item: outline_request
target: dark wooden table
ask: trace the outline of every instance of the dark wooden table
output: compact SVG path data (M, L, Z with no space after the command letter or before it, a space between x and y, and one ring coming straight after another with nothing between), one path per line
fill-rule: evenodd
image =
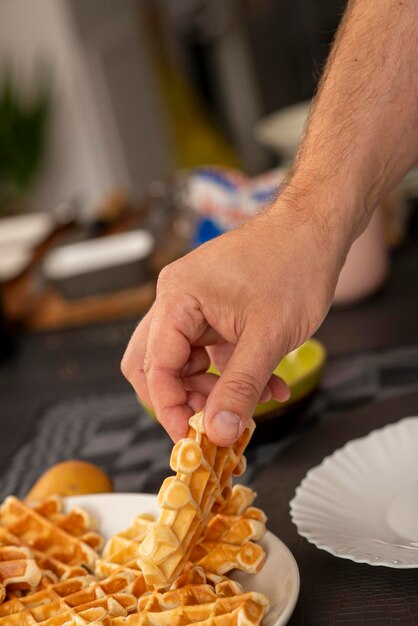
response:
M268 526L290 549L298 563L301 579L300 595L295 612L290 621L291 626L313 625L324 626L338 625L345 626L408 626L418 624L418 570L399 570L354 563L348 560L337 558L315 547L298 535L289 515L289 503L306 472L320 463L327 456L350 440L366 435L371 431L406 416L418 414L418 392L367 405L361 408L346 412L342 419L330 418L310 426L296 442L279 455L271 465L257 476L254 487L258 494L258 503L268 514ZM417 477L418 473L418 458L417 454Z

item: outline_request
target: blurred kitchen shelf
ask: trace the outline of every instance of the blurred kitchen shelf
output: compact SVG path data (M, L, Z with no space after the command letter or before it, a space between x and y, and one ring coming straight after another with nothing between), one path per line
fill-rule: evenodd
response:
M92 324L98 322L127 318L142 315L151 305L155 296L155 280L137 287L105 295L98 295L71 301L63 299L58 293L52 291L43 296L39 305L26 320L26 327L32 330L49 330L75 326Z
M73 300L66 300L56 291L51 289L41 292L36 292L37 271L37 262L32 264L25 273L18 278L2 286L3 305L8 318L30 330L48 330L79 326L140 316L144 314L152 304L155 296L156 279L160 270L167 264L182 256L185 251L185 243L172 235L153 254L150 261L152 273L154 278L135 287L114 292L110 294L97 295ZM38 262L49 246L43 245L41 254L38 250L35 261Z

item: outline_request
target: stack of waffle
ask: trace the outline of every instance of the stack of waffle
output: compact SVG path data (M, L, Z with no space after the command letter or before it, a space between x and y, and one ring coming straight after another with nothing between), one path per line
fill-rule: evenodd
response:
M203 626L258 626L268 610L268 599L262 594L253 592L245 593L241 586L226 577L231 570L238 569L248 573L259 571L266 556L257 541L264 535L266 518L262 511L252 506L255 495L249 488L239 485L231 488L232 475L241 473L246 465L243 453L254 426L248 428L233 448L217 448L204 435L202 415L191 418L189 436L174 446L171 464L177 475L163 482L159 496L162 512L157 523L151 515L138 515L128 529L110 538L102 551L102 543L95 520L80 508L64 514L60 498L52 497L31 507L11 496L0 506L0 626L68 626L72 625L185 626L192 624Z
M262 594L254 592L244 593L243 588L237 583L222 577L209 577L202 568L191 568L174 582L171 589L165 592L156 591L143 595L138 602L138 611L125 618L117 618L113 620L113 625L146 626L182 626L188 624L203 626L248 626L260 624L261 620L268 609L268 599Z

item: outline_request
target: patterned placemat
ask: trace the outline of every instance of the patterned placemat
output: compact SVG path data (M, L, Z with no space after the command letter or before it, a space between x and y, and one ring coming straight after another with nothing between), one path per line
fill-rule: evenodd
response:
M23 497L39 476L50 466L65 459L77 458L96 463L112 476L116 490L120 492L157 492L162 481L170 471L168 463L172 444L170 439L139 405L134 394L130 392L83 397L61 402L47 408L39 418L34 436L17 451L0 481L0 500L12 493ZM303 436L303 424L330 414L336 419L343 418L344 411L355 406L398 394L408 393L418 388L418 345L405 348L378 352L370 352L330 361L327 366L320 392L304 412L297 431L281 439L254 446L247 452L248 470L244 476L246 482L251 483L256 473L271 462L294 438Z
M169 459L173 443L166 434L139 405L134 394L124 393L75 399L57 404L49 408L39 421L35 436L16 453L0 482L0 500L10 493L23 497L41 474L49 467L65 459L77 458L91 462L103 468L113 478L115 490L119 492L157 492L163 479L170 473ZM245 482L250 481L255 471L269 462L287 442L283 441L265 444L247 452L248 470L245 475Z

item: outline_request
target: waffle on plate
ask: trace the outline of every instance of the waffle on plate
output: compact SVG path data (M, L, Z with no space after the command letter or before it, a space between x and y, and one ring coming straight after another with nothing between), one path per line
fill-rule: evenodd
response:
M244 451L255 425L249 426L235 445L228 448L219 448L208 440L204 432L202 413L191 418L188 436L174 446L170 464L176 475L165 480L157 497L162 511L157 521L150 515L138 515L128 528L111 537L104 547L97 522L89 513L79 508L65 513L61 498L52 497L30 505L12 496L7 498L0 507L0 626L46 626L95 625L186 626L190 624L205 626L258 626L269 609L268 599L264 594L244 591L240 585L226 576L235 569L251 574L260 570L265 560L263 548L257 543L265 533L266 516L252 504L256 495L250 488L240 485L232 486L232 476L241 474L245 468Z

